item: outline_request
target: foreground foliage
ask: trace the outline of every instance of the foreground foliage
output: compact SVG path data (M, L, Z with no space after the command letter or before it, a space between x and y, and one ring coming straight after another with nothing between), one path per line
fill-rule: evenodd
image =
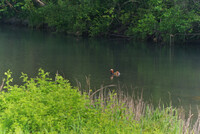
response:
M14 16L29 21L29 25L35 27L43 27L44 24L59 32L72 33L77 35L98 36L105 36L128 37L135 39L154 40L154 41L169 40L170 36L177 39L186 40L186 39L190 40L199 39L200 27L200 4L199 0L142 0L144 1L136 0L97 0L95 1L89 0L29 0L2 0L0 3L0 15L2 19L9 18Z
M188 124L184 125L184 121L179 118L178 111L172 107L164 108L158 108L154 111L150 105L145 105L141 98L134 101L130 100L126 97L119 97L119 95L115 93L110 93L105 97L101 97L95 98L92 93L92 96L86 95L86 92L82 93L76 88L71 87L68 81L59 75L56 74L55 81L48 77L49 74L40 69L37 77L29 79L27 75L22 73L22 77L24 84L11 86L10 83L12 80L10 71L6 72L7 77L4 88L7 91L2 91L0 95L0 133L88 133L127 133L141 134L139 133L148 134L176 134L189 132Z

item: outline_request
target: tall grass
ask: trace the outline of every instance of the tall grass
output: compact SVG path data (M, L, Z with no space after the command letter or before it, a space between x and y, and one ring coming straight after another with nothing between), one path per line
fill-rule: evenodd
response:
M107 109L107 105L112 105L111 109L116 109L116 107L120 109L124 109L123 117L127 119L131 119L132 120L137 124L134 132L141 133L145 133L149 134L150 133L155 134L159 133L168 134L199 134L200 132L200 110L198 113L198 117L193 119L197 121L192 121L193 116L193 115L190 110L188 115L184 115L189 111L185 111L181 105L179 108L173 108L173 107L170 101L169 107L161 104L157 104L159 105L154 107L151 103L149 103L145 102L143 98L143 93L139 94L128 95L123 93L121 87L120 89L120 85L118 91L113 93L110 89L110 88L114 86L117 88L117 86L115 85L101 86L101 88L96 90L91 95L90 86L90 82L87 82L91 79L88 77L86 77L86 83L88 88L85 92L89 93L90 99L92 104L95 105L95 102L99 102L99 104L103 109ZM81 88L80 83L79 85L79 90L82 91L85 90Z
M121 92L117 93L112 91L107 90L114 85L102 87L94 92L90 91L90 86L88 86L89 90L87 92L71 86L70 83L61 76L57 74L54 80L48 77L49 74L40 69L37 78L28 78L27 74L22 74L22 77L24 84L11 86L12 79L10 71L6 72L7 77L5 81L4 90L7 92L2 91L0 95L0 133L42 133L84 133L91 134L95 133L110 134L120 133L149 134L186 134L191 133L198 134L200 126L199 117L193 126L190 121L192 114L186 119L183 113L180 109L176 109L171 106L167 107L162 106L155 108L150 104L144 102L142 95L138 96L134 98L126 95ZM90 83L88 79L88 83Z

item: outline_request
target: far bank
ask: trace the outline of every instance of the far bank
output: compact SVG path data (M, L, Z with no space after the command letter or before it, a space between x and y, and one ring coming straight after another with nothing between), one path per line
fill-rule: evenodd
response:
M123 1L87 1L56 1L41 0L38 4L37 0L14 2L10 0L6 1L1 1L1 13L0 11L1 19L5 22L13 24L14 23L25 25L36 28L47 29L51 31L72 34L77 36L98 37L105 37L126 38L134 40L141 40L159 42L175 40L187 41L198 40L199 38L200 21L199 12L200 7L195 0L191 2L187 2L187 0L174 2L161 0L162 1L152 0L147 0L144 2L136 2L123 0Z

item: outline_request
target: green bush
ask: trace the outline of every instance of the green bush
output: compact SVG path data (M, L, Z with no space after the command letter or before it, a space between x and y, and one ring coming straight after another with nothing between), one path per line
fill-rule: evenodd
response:
M81 127L82 123L86 121L91 114L92 110L87 108L90 100L86 99L87 95L81 95L77 89L73 89L70 85L67 80L65 80L60 76L57 75L55 81L51 81L51 78L48 78L49 73L46 73L42 70L39 71L39 76L35 78L31 78L29 81L26 74L21 75L25 84L20 86L16 85L12 86L8 83L12 81L10 72L6 72L7 78L7 82L5 88L9 91L0 93L0 110L1 108L0 114L1 128L9 132L13 132L17 130L26 130L30 132L53 132L51 131L61 132L69 130L73 130Z
M81 93L78 89L71 86L68 81L58 74L55 76L55 80L49 77L49 73L45 72L41 69L39 69L38 77L32 78L28 78L27 74L22 73L22 77L24 84L20 85L11 85L12 79L10 70L5 73L7 77L5 80L5 85L3 90L0 94L0 133L14 133L18 134L27 133L69 133L82 133L87 134L100 133L104 134L123 133L129 134L130 133L138 134L142 133L147 134L169 134L182 133L183 124L181 125L183 121L179 119L177 110L169 107L161 109L157 108L154 110L148 107L144 107L144 103L139 100L131 101L126 97L118 97L118 94L114 93L110 93L104 98L101 97L97 98L93 98L92 96L88 96L85 92ZM186 126L185 131L189 131Z
M112 110L111 107L112 101L105 109L100 106L98 101L96 104L96 106L92 105L90 100L85 93L81 94L77 89L70 86L69 82L59 75L56 74L55 81L48 77L49 73L45 73L41 68L38 74L38 77L29 79L27 75L23 73L21 77L24 83L21 86L17 85L11 86L10 84L13 80L11 77L11 72L9 71L5 73L7 77L4 88L5 88L6 92L2 91L0 95L0 127L2 132L9 133L19 133L17 132L26 133L51 133L49 132L62 133L70 132L73 133L89 133L114 133L122 131L128 131L132 130L130 126L132 121L126 120L126 118L120 119L122 114L121 110L117 107ZM122 129L128 124L129 129L125 130ZM113 127L117 127L113 129L109 129Z

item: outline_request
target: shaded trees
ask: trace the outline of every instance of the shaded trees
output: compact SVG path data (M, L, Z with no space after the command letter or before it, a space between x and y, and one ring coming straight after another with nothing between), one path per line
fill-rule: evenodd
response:
M89 0L24 0L4 0L0 2L0 13L2 17L8 17L17 16L23 19L29 19L29 26L39 26L45 24L59 32L73 33L78 35L97 36L108 36L112 35L117 36L127 36L131 37L135 39L153 40L155 41L168 40L169 35L188 34L194 33L198 33L200 28L200 4L198 0L140 0L142 1L134 0L99 0L95 1ZM195 39L199 38L199 36L194 36L190 39ZM8 2L12 5L6 4ZM181 39L184 37L177 37Z

